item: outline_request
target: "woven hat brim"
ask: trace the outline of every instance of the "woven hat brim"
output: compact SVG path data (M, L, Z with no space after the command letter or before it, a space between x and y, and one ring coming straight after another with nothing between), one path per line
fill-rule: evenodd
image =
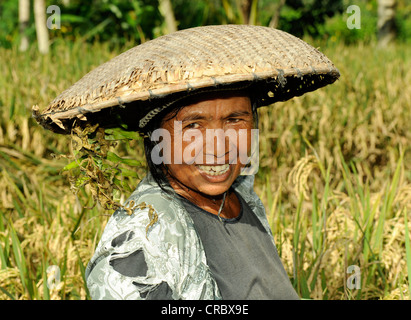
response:
M278 101L284 101L332 83L340 77L339 71L326 56L305 42L285 32L267 27L238 25L198 27L184 30L152 40L129 50L90 72L70 88L54 99L46 109L40 113L37 107L33 109L33 115L42 126L55 132L69 133L74 121L98 121L109 126L113 115L125 108L135 108L136 120L150 110L150 105L162 103L172 100L174 95L181 95L210 88L233 88L247 85L259 94L260 105L268 105Z

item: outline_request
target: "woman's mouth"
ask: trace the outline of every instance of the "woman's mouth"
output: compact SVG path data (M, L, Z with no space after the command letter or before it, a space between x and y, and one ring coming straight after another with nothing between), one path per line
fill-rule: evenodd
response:
M197 168L201 171L208 175L213 176L219 176L224 174L229 170L230 166L229 164L224 164L222 165L197 165Z

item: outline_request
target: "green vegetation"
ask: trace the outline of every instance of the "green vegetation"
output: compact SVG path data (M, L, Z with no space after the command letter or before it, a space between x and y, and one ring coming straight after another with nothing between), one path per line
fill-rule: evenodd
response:
M409 298L408 281L410 274L406 269L411 257L405 250L405 236L410 237L405 229L404 216L410 213L411 179L410 155L411 128L409 122L411 116L409 79L411 74L405 70L410 65L409 50L405 45L379 51L371 45L359 45L353 46L338 45L322 49L334 60L341 72L341 79L335 84L299 98L262 110L261 124L261 159L257 185L264 200L279 249L302 297L320 299L356 299ZM354 291L346 288L347 268L351 265L358 265L361 271L361 290Z
M337 13L318 28L319 36L304 38L331 58L341 72L341 79L334 84L301 97L260 110L260 170L256 177L256 191L264 202L279 252L294 286L303 299L410 299L411 275L410 221L411 217L411 54L407 22L402 20L400 41L388 48L378 49L372 31L363 30L366 34L352 34L346 28L342 13ZM97 41L98 37L86 38L73 29L55 36L48 55L39 55L34 44L24 53L18 51L18 36L12 23L0 18L0 30L11 30L1 41L0 54L0 206L0 299L89 299L84 280L84 271L112 211L94 205L92 192L88 185L78 185L74 191L65 167L76 167L71 156L74 149L70 137L52 134L38 125L31 116L31 107L37 103L42 109L56 96L92 69L136 44L143 34L147 39L161 34L161 21L153 0L153 23L135 38L118 41ZM107 160L119 166L113 181L125 193L117 192L117 199L125 198L145 172L143 152L140 140L123 140L107 149ZM231 17L213 2L197 1L194 9L205 16L193 15L185 20L176 15L182 26L206 23L212 12L220 12L219 17L227 22L234 22L241 17L235 11ZM350 265L357 265L361 273L360 289L350 289L346 282L352 274L346 271ZM55 287L48 285L50 266L59 266L60 280ZM121 133L114 130L106 132L110 141L122 138ZM376 11L375 0L364 4ZM15 13L15 5L2 6ZM404 16L408 12L405 4L400 4ZM292 14L290 7L281 14ZM174 1L178 8L184 1ZM263 12L257 20L263 21Z

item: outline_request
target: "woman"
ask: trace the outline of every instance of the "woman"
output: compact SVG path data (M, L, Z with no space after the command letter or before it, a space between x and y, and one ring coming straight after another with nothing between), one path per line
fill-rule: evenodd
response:
M47 128L67 132L77 119L98 123L102 126L126 124L129 129L135 128L145 136L145 151L149 172L126 202L123 209L116 211L108 222L94 255L86 270L87 285L93 299L298 299L279 258L262 203L253 190L254 170L248 171L256 144L252 138L257 128L257 108L278 101L285 100L334 82L339 76L338 71L326 57L310 46L295 37L274 29L251 26L209 26L185 30L156 39L132 49L93 71L54 101L41 115L34 113L37 120Z
M147 228L150 223L147 208L135 211L131 216L124 210L116 212L108 224L96 252L87 270L88 285L92 298L126 299L294 299L298 297L293 289L276 251L262 204L252 189L253 176L239 176L244 166L240 160L238 141L219 143L221 147L212 149L213 163L207 163L207 144L210 140L205 137L207 130L246 130L250 132L254 128L256 113L246 92L228 92L206 93L190 99L155 122L162 128L172 132L171 145L164 148L171 150L171 160L155 170L152 165L151 173L139 186L127 203L151 203L158 215L156 223ZM180 139L175 139L175 127L180 121L183 135L194 129L203 134L202 148L179 164L174 164L178 154L182 155L192 141L183 141L183 145L177 145ZM236 148L236 158L229 160L229 153ZM146 155L149 162L153 149L148 147Z

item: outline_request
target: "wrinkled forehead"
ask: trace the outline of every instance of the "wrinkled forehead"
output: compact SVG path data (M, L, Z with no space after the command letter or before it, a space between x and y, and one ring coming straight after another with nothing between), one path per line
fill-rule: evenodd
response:
M195 95L189 96L184 100L186 106L187 105L195 104L201 102L213 100L221 100L241 97L245 97L250 98L250 94L248 90L234 89L230 90L226 89L228 90L218 90L207 92L205 92L199 93Z
M249 93L245 91L223 91L219 92L214 92L201 94L188 98L181 102L178 106L174 108L162 119L162 123L171 120L180 120L188 116L194 115L198 115L216 117L223 117L234 112L246 112L253 113L252 102Z
M248 96L231 96L229 97L218 97L211 99L202 100L185 106L180 109L173 119L178 120L182 120L187 117L198 116L211 119L218 119L227 117L232 114L237 113L247 113L252 114L252 111L250 99Z

